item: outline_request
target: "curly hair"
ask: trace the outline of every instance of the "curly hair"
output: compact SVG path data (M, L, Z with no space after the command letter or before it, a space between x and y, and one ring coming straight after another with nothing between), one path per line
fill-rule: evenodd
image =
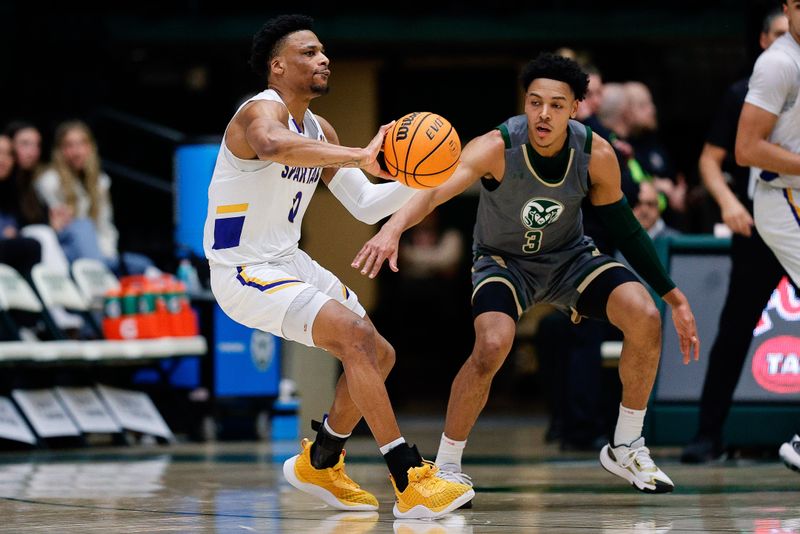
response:
M304 15L294 14L292 15L281 15L267 21L254 36L251 51L250 66L257 75L267 80L269 79L269 62L277 53L284 40L289 34L299 31L312 29L313 19Z
M574 60L550 53L542 53L523 68L520 78L523 90L527 90L532 81L539 78L551 79L565 83L570 86L576 100L583 100L587 90L589 81L587 75Z

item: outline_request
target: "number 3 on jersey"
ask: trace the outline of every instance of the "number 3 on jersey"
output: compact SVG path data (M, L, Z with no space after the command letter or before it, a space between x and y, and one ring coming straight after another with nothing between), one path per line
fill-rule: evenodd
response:
M296 216L299 210L300 204L302 197L302 192L298 191L293 199L292 206L289 212L288 217L289 222L293 223Z
M526 232L524 236L526 240L526 242L522 247L523 252L528 253L533 253L538 252L541 247L541 242L542 232L537 230L531 230Z

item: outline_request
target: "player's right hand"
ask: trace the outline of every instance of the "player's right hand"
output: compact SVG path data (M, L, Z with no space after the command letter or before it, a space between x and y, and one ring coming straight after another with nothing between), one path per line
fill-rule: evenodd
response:
M385 180L395 180L386 170L381 168L377 159L380 152L383 148L385 137L387 133L394 125L395 121L381 126L377 134L364 149L368 155L368 159L360 167L365 171L372 175Z
M354 269L361 269L361 274L374 278L378 273L384 261L388 259L390 268L395 272L398 272L397 262L398 256L400 234L393 232L386 224L380 231L372 238L364 244L362 248L355 257L351 265Z

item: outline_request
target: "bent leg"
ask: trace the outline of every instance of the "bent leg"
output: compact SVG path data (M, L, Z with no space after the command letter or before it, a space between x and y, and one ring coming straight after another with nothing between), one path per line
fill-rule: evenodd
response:
M454 380L448 404L445 433L451 440L465 441L487 401L492 379L507 357L513 343L516 326L514 319L505 313L497 312L486 312L477 316L474 322L476 337L474 349Z
M654 383L660 357L661 339L661 320L660 315L651 297L643 285L637 282L626 282L616 287L610 294L606 309L609 321L622 331L624 336L622 352L619 367L619 372L623 388L622 399L623 406L635 410L645 410Z
M646 289L638 282L626 282L616 287L610 294L606 309L609 320L623 332L624 338L619 370L623 388L622 404L614 435L613 442L602 448L600 455L601 465L609 472L626 480L637 490L648 493L667 493L674 490L674 482L653 462L641 433L647 404L657 371L661 344L661 326L660 315Z
M344 411L344 415L352 420L355 416L354 411L349 406L344 394L348 393L357 410L363 415L380 447L400 438L400 432L387 394L378 360L377 337L376 331L368 319L363 319L336 301L330 299L321 308L314 321L312 334L315 345L328 351L342 362L347 383L339 385L334 406L338 403L340 411Z
M329 425L336 433L345 435L351 433L360 420L362 415L349 391L346 373L341 375L337 383L334 401L330 409L327 420ZM375 343L377 351L377 358L381 377L384 382L395 363L395 351L389 342L375 330ZM363 319L372 324L366 315Z

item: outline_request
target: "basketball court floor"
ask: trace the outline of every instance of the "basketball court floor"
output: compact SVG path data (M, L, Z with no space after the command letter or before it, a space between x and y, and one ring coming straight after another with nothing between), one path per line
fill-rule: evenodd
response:
M800 533L800 477L775 460L726 462L704 467L684 466L677 462L678 448L654 448L653 456L678 485L675 494L655 496L640 494L601 468L594 453L560 453L555 446L542 445L542 420L481 418L468 446L464 462L477 487L473 510L460 510L438 521L395 520L391 512L393 497L385 468L370 437L355 437L348 445L348 471L352 477L377 495L381 505L378 513L341 513L289 487L281 477L281 460L296 452L297 443L223 443L121 448L88 448L80 450L0 454L0 532L106 533L137 532L248 532L329 534L394 532L408 534L551 532L651 533L716 532ZM423 455L433 457L441 428L441 419L400 419L405 436L418 444Z

